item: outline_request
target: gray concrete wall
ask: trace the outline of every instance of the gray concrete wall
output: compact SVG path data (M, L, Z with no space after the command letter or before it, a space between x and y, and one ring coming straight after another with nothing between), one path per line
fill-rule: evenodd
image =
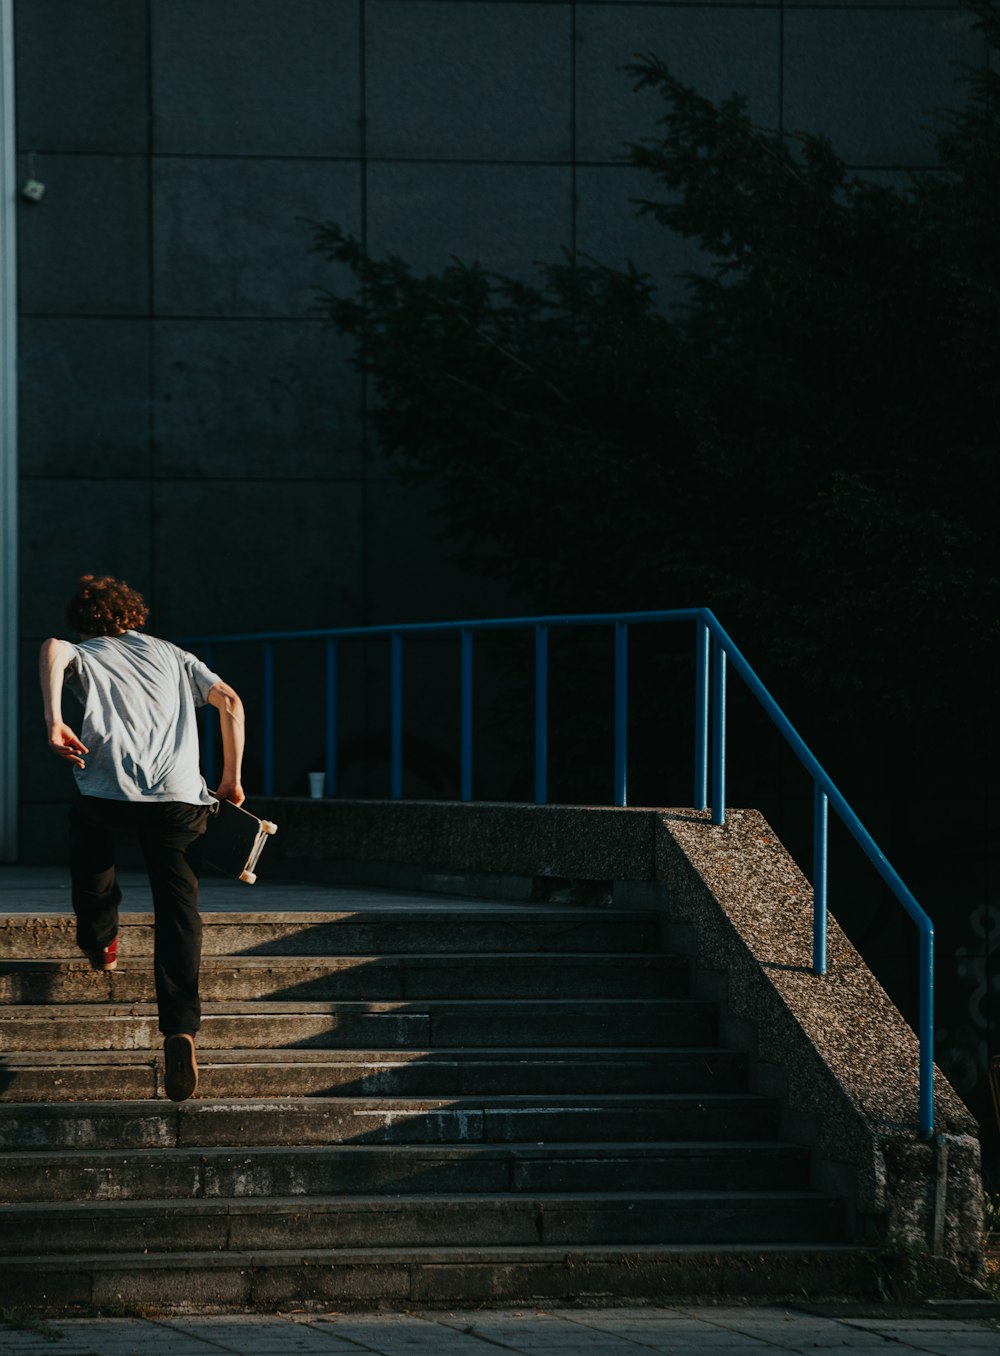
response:
M713 97L740 89L764 124L825 131L862 172L889 176L930 159L924 109L956 99L954 59L983 58L968 15L951 5L537 3L479 0L20 0L15 9L19 169L47 184L43 201L20 203L21 601L25 810L63 798L58 769L35 766L38 726L32 676L37 639L61 628L61 603L83 570L120 573L149 597L153 629L172 634L429 618L503 611L503 594L457 575L433 534L431 496L400 488L365 435L360 417L366 396L343 343L311 314L316 284L345 282L311 253L304 218L336 218L378 254L397 250L419 268L437 268L453 255L529 275L532 260L581 249L615 264L633 256L661 282L666 305L683 295L675 272L698 263L692 245L637 217L628 199L649 186L628 164L625 142L653 132L656 96L635 94L618 66L643 50L659 53L679 75Z
M311 315L314 285L335 279L308 247L303 217L337 218L377 253L398 251L419 267L436 268L454 254L518 273L568 247L617 263L632 254L678 296L675 270L694 262L690 247L635 216L627 197L644 190L623 143L652 131L656 97L634 95L618 64L650 49L709 96L743 90L755 115L769 125L825 131L858 169L883 176L930 159L924 111L957 95L949 58L980 59L968 16L952 6L500 2L485 0L24 0L16 8L19 152L48 192L20 209L23 538L22 634L30 641L56 627L68 580L85 567L121 572L149 593L161 631L318 625L448 614L480 602L480 590L454 578L426 536L428 504L389 480L358 419L365 396L342 343Z

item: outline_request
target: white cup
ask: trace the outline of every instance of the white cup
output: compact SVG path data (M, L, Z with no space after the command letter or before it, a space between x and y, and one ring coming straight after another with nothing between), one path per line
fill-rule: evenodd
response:
M326 776L326 772L309 772L308 774L310 797L314 799L320 799L324 797Z

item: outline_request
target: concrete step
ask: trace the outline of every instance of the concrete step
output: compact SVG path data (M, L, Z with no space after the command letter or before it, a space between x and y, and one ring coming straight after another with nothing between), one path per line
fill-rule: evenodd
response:
M414 1144L688 1140L775 1138L779 1111L774 1101L749 1093L698 1093L669 1095L457 1098L444 1100L335 1098L238 1102L194 1100L178 1105L160 1102L10 1103L0 1104L0 1152L51 1152L57 1149L315 1145L354 1143Z
M63 1149L175 1149L204 1146L371 1143L389 1144L560 1143L580 1140L775 1139L778 1107L769 1098L750 1093L679 1093L627 1097L599 1096L455 1098L379 1098L329 1097L282 1101L192 1101L177 1105L158 1102L5 1102L0 1107L0 1151L48 1151Z
M464 1045L500 1046L705 1045L716 1039L718 1014L715 1005L690 999L532 1000L438 1000L376 1003L236 1001L204 1004L199 1048L293 1048L298 1046L407 1048ZM16 1005L3 1014L3 1046L10 1051L49 1050L158 1049L162 1044L154 1004L92 1006L86 1004Z
M640 1144L629 1142L436 1146L414 1145L340 1145L276 1147L131 1150L117 1149L0 1153L0 1199L8 1203L243 1198L353 1194L552 1192L715 1190L806 1189L810 1161L806 1149L771 1140L729 1140L716 1143L675 1141Z
M0 918L0 1267L19 1305L156 1305L163 1312L300 1304L464 1304L732 1294L858 1294L872 1281L864 1253L831 1245L846 1229L842 1203L809 1190L810 1154L778 1140L780 1104L748 1092L745 1058L718 1048L718 1006L689 998L685 964L661 954L657 919L643 912L480 903L441 908L413 900L344 912L205 913L200 1096L180 1105L165 1100L151 970L152 916L124 913L117 971L94 975L79 956L71 917Z
M452 1049L394 1051L301 1049L287 1050L201 1050L199 1095L208 1098L318 1097L332 1095L383 1096L439 1096L532 1093L539 1094L734 1091L746 1088L746 1060L740 1053L707 1046L686 1048ZM131 1100L164 1097L162 1058L149 1050L96 1052L30 1051L0 1054L0 1101Z
M649 1193L638 1199L624 1194L598 1193L581 1196L555 1194L538 1197L426 1195L391 1198L379 1196L291 1197L256 1200L181 1201L9 1207L0 1214L0 1255L24 1251L34 1255L136 1251L149 1254L200 1249L247 1251L295 1248L376 1248L390 1235L396 1247L645 1244L836 1241L842 1226L842 1203L811 1192L686 1191Z
M745 1244L590 1246L392 1248L289 1250L262 1252L207 1251L153 1255L137 1253L77 1254L46 1258L20 1252L0 1259L0 1272L20 1305L53 1313L78 1308L109 1310L151 1305L163 1313L229 1312L328 1303L340 1308L386 1306L453 1307L508 1302L576 1305L583 1295L613 1302L633 1301L769 1299L875 1299L878 1294L874 1251L850 1245L781 1244L749 1239Z
M452 956L248 957L208 957L201 970L201 995L206 1002L237 999L278 1001L529 998L682 996L687 990L687 965L682 959L655 955L563 955L559 953L500 955L473 954ZM122 957L115 972L97 973L83 960L9 960L0 962L0 1001L9 1004L152 1003L155 997L151 958Z
M583 953L654 953L659 951L658 924L650 914L638 911L580 909L524 905L523 914L508 906L497 912L487 904L435 914L424 910L369 910L347 913L203 913L203 955L339 956L413 953L427 955L536 952ZM80 958L75 942L75 919L67 915L24 916L0 916L0 958L36 960ZM120 953L123 959L152 955L152 914L121 914Z

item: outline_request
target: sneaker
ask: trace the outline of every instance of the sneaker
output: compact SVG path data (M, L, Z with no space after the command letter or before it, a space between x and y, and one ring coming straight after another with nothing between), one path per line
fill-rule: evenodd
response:
M165 1038L164 1044L165 1066L165 1090L168 1097L177 1102L190 1098L196 1090L198 1083L198 1071L194 1039L189 1033L179 1033Z
M117 965L117 952L118 940L117 935L108 946L102 949L90 950L85 950L85 954L92 969L96 971L103 972L115 970Z

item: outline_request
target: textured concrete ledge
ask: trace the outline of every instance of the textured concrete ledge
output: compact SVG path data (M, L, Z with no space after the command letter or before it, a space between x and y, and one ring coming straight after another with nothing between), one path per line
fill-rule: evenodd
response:
M834 919L829 924L827 976L812 975L812 889L763 817L753 810L733 811L722 828L691 812L660 815L656 874L663 883L668 931L679 942L687 932L689 948L702 971L724 973L727 1018L746 1027L746 1041L758 1061L760 1081L784 1095L789 1133L812 1129L811 1139L819 1156L820 1182L829 1189L852 1178L860 1231L910 1239L957 1263L965 1274L979 1274L982 1246L982 1194L977 1124L945 1077L936 1070L935 1138L926 1143L917 1136L918 1045L916 1037Z
M854 1202L856 1235L868 1241L901 1241L955 1262L965 1275L979 1275L982 1258L982 1195L977 1124L942 1074L936 1073L936 1134L928 1143L917 1136L918 1046L911 1030L833 918L830 922L827 976L811 975L812 888L762 816L754 810L732 810L725 826L713 826L707 812L489 803L274 800L252 806L281 825L274 852L291 868L316 867L360 878L404 872L410 884L446 880L482 891L484 882L514 882L523 898L547 897L544 882L558 879L576 904L590 895L594 903L644 904L660 911L666 943L692 957L698 993L720 999L729 1043L749 1051L755 1062L757 1089L782 1097L786 1134L815 1148L817 1188L841 1192Z
M453 874L461 878L556 878L580 882L651 881L655 880L657 816L649 811L600 807L565 807L483 802L361 801L317 801L290 799L254 800L248 808L279 823L280 831L267 853L281 859L344 864L344 874L367 881L373 868L416 883L422 878Z

